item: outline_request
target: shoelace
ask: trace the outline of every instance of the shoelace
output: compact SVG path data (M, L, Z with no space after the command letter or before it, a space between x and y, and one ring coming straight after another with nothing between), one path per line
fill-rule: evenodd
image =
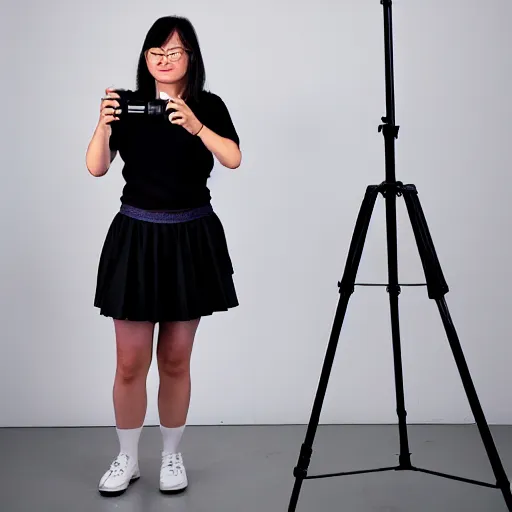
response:
M119 454L116 458L112 463L110 467L110 469L112 476L120 476L124 474L128 461L128 456L124 454Z
M178 476L178 474L183 472L183 462L181 456L178 454L167 454L163 456L162 467L165 468L176 476Z

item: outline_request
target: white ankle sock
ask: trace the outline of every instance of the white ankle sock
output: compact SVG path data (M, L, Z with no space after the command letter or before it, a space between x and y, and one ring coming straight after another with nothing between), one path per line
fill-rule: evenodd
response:
M178 447L186 425L180 427L172 428L168 428L160 425L160 429L162 434L163 442L163 453L178 453Z
M139 428L131 429L122 429L116 428L119 440L120 448L120 452L124 453L128 455L134 460L138 460L138 449L139 441L143 426Z

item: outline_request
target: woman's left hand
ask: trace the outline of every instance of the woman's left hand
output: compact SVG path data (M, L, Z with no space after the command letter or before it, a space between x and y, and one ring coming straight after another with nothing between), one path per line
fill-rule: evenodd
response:
M172 109L176 111L169 114L168 118L171 123L182 126L192 135L196 135L201 129L203 125L197 118L188 105L179 96L176 100L169 100L166 110Z

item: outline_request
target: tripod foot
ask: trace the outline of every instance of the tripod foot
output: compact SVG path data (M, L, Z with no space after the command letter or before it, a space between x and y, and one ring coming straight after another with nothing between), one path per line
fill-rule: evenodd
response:
M508 481L505 481L503 485L504 486L500 486L504 499L505 502L509 511L510 512L512 512L512 495L511 486Z

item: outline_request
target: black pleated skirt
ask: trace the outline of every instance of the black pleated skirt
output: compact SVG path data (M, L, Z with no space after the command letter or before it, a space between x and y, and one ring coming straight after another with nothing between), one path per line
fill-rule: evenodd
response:
M97 282L94 303L102 315L116 319L157 322L192 320L238 306L238 301L233 280L233 268L222 223L210 205L181 213L151 212L123 205L112 221L103 246L98 267Z

